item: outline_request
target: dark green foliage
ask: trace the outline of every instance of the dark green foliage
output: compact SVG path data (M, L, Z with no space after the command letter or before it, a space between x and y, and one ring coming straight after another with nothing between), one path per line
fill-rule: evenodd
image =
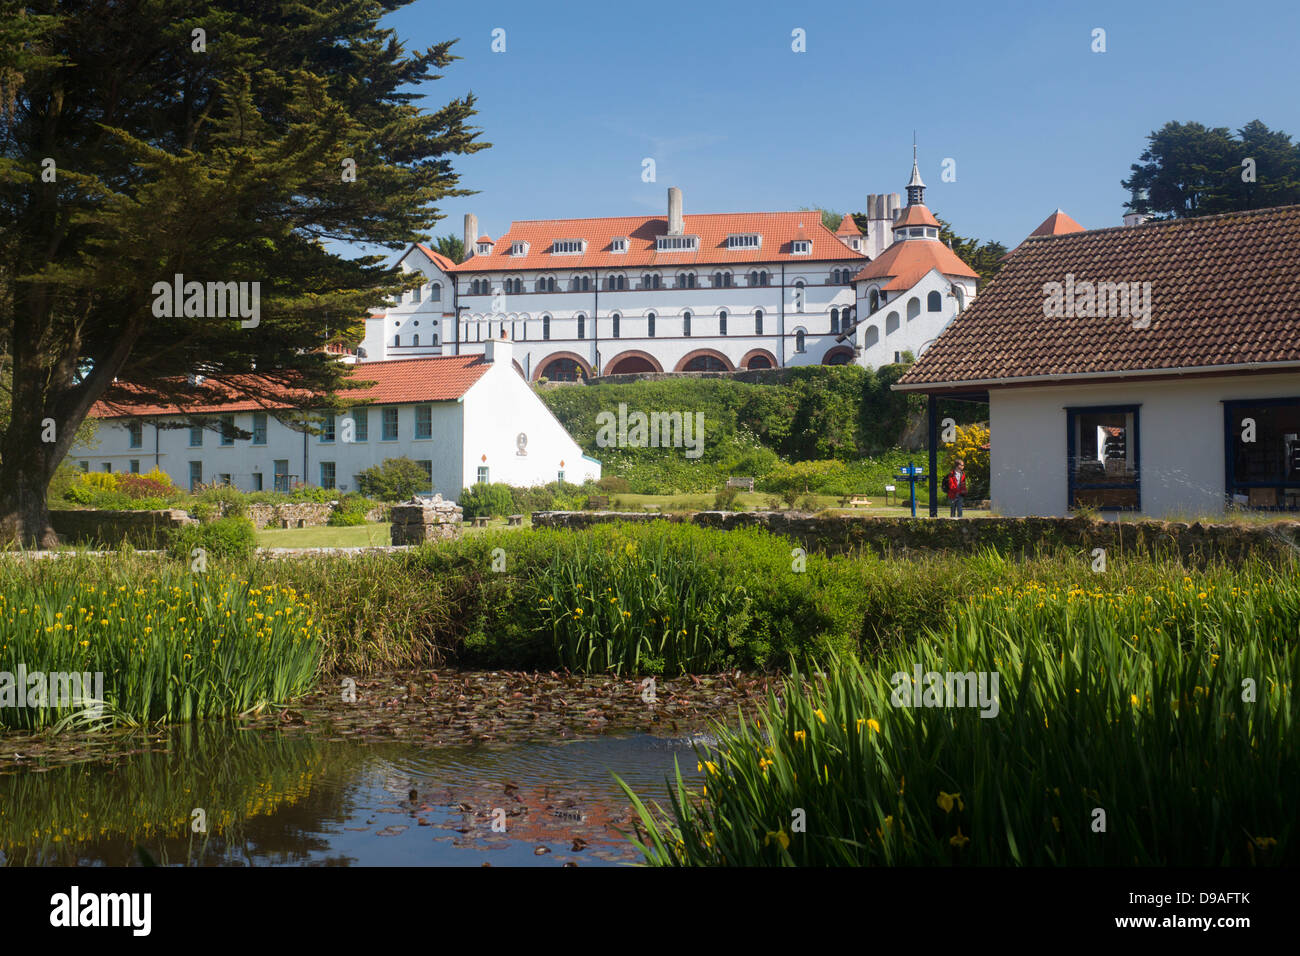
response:
M463 510L463 516L466 520L479 517L497 517L513 513L514 502L511 487L505 484L480 482L463 491L458 501Z
M250 520L240 517L229 517L214 520L204 524L188 526L174 530L169 537L166 550L174 557L187 561L192 559L194 549L204 549L207 559L220 558L241 558L251 556L257 548L255 527Z
M366 496L383 501L394 502L407 500L417 493L430 491L430 481L423 467L409 457L387 458L380 464L366 469L358 475L358 490Z
M451 159L479 150L473 95L442 101L430 85L455 59L452 40L414 50L397 35L388 17L406 3L321 0L307 4L277 0L160 0L132 5L34 0L0 6L0 304L0 346L10 378L11 416L0 438L0 536L31 542L50 540L45 488L89 409L115 383L137 385L141 399L193 408L220 385L248 399L284 402L289 383L305 409L341 403L342 366L320 347L328 341L356 340L369 309L402 287L404 277L380 255L353 257L337 251L345 244L396 249L420 238L441 218L437 203L462 193ZM179 274L188 282L260 283L257 327L226 315L156 317L154 284ZM35 441L45 417L57 422L57 441ZM301 409L273 406L273 414L292 420ZM56 163L56 180L45 178L47 158ZM201 27L207 39L200 50L192 31ZM186 379L201 370L202 388Z
M1300 144L1292 143L1289 135L1280 130L1271 130L1256 118L1234 134L1226 127L1211 128L1195 122L1185 123L1171 122L1147 135L1148 143L1129 179L1121 181L1124 188L1135 192L1135 198L1125 207L1138 213L1153 214L1158 218L1186 218L1226 212L1300 203ZM1245 159L1254 160L1254 176L1243 179Z

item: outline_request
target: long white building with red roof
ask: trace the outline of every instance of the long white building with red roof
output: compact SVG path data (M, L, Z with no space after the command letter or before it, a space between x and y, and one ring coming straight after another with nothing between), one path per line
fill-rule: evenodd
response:
M498 238L479 233L476 217L466 215L466 259L458 265L424 245L412 245L400 259L403 270L423 272L426 282L370 319L358 353L362 361L482 353L486 341L506 337L514 343L515 368L528 380L572 381L620 373L715 371L856 363L872 368L899 361L907 351L918 356L975 296L977 275L939 239L939 224L923 202L924 187L914 158L907 207L900 208L896 194L869 197L865 236L847 215L835 233L824 227L817 211L686 215L680 190L669 189L666 216L516 221Z

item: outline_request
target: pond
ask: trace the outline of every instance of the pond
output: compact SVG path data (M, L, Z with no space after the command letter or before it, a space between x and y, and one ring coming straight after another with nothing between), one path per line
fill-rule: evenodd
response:
M357 682L357 702L343 705L328 684L289 710L269 710L249 720L176 726L162 731L73 736L0 734L0 865L140 865L293 866L297 865L508 866L618 865L640 862L640 854L627 838L635 815L613 775L621 777L644 799L667 804L667 781L679 765L684 779L699 782L693 743L708 743L709 720L730 717L767 691L769 679L727 675L665 682L653 707L645 705L640 681L551 674L428 671Z

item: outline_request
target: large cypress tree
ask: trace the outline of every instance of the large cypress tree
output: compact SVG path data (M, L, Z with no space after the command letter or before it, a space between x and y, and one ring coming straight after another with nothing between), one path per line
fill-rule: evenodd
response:
M335 399L342 369L320 350L330 336L357 335L366 313L403 284L378 256L350 259L325 248L330 240L395 248L428 236L441 198L464 194L448 157L480 149L472 94L424 112L414 85L433 79L454 59L451 41L411 53L378 21L410 0L0 0L0 350L12 389L11 416L0 437L0 540L52 544L46 500L48 482L94 402L129 383L140 397L187 406L201 403L208 388L223 388L265 402L292 385L303 407ZM207 315L157 317L155 284L181 274L187 282L260 282L260 322Z

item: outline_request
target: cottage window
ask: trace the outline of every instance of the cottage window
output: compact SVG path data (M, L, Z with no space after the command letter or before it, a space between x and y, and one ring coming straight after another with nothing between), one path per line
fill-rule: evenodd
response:
M1090 507L1105 510L1141 510L1140 487L1138 405L1067 408L1068 498L1070 508Z

